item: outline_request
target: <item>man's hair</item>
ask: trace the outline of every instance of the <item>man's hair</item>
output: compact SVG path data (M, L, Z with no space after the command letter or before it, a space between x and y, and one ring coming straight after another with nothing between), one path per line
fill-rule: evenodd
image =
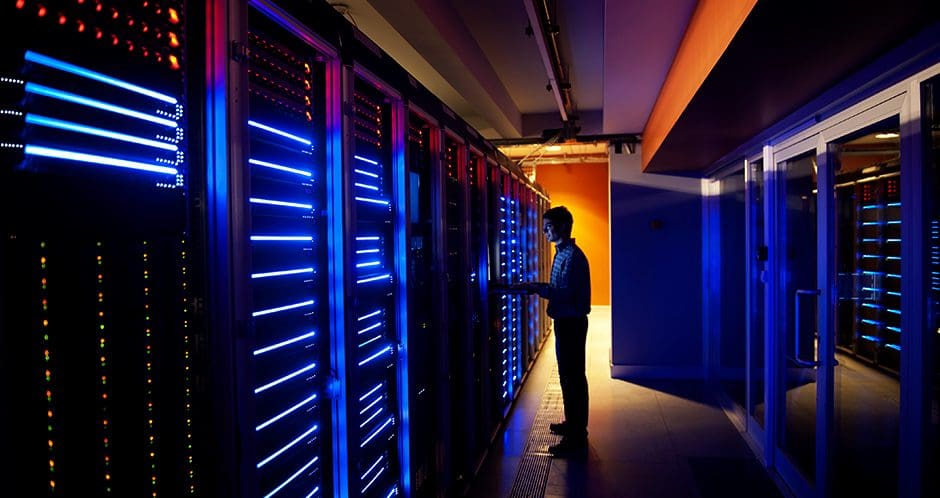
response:
M573 217L569 210L564 206L558 206L547 210L542 216L543 219L549 221L565 235L570 236L573 223ZM563 230L562 227L566 227Z

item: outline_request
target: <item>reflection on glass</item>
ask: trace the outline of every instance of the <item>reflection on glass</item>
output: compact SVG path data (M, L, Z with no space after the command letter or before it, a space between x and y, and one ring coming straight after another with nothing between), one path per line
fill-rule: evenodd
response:
M886 497L897 496L898 476L899 381L901 340L901 223L899 123L896 117L854 134L830 145L836 173L834 186L836 250L835 255L837 293L835 338L838 364L834 369L834 406L833 491L836 496L859 495Z
M720 370L719 376L723 390L742 411L745 404L745 374L746 317L741 310L745 308L747 259L745 253L746 220L745 215L745 178L743 169L720 179L719 217L720 245L719 297L720 303L720 343L717 347Z
M798 294L798 290L810 291L817 288L816 273L817 222L816 217L816 160L815 151L784 162L780 165L785 176L784 204L782 211L781 255L783 270L781 277L780 309L784 310L778 330L784 331L786 342L782 376L785 388L784 424L780 436L779 445L810 484L815 484L816 379L815 368L802 366L797 360L812 361L816 356L816 308L813 296ZM800 315L796 316L796 299L800 299Z

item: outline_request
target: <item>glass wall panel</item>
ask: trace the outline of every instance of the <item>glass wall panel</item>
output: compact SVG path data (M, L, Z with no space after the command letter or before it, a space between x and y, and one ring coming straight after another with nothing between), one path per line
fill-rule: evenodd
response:
M719 369L718 376L723 390L743 412L746 390L745 384L746 316L745 307L747 258L746 253L746 224L745 171L742 169L725 177L720 180L719 217L719 236L720 268L719 275L720 329L717 348Z
M901 229L899 119L895 117L830 144L835 174L834 190L835 208L835 261L837 290L835 316L836 365L834 371L833 493L837 496L864 494L884 497L897 496L901 330Z

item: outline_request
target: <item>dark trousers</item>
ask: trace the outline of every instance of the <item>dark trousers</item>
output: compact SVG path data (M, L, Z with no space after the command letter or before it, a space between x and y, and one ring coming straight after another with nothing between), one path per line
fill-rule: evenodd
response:
M560 318L554 319L555 342L555 350L563 398L565 417L568 435L575 438L587 436L588 410L588 387L585 370L586 340L588 320L586 316L574 318Z

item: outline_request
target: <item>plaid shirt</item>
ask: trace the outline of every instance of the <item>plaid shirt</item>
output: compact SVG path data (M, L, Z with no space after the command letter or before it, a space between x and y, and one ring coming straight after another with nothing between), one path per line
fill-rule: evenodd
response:
M553 318L570 318L583 317L590 313L591 291L589 265L586 257L581 249L575 243L574 238L556 245L556 252L553 262L550 283L539 286L538 292L541 297L548 299L547 314Z

